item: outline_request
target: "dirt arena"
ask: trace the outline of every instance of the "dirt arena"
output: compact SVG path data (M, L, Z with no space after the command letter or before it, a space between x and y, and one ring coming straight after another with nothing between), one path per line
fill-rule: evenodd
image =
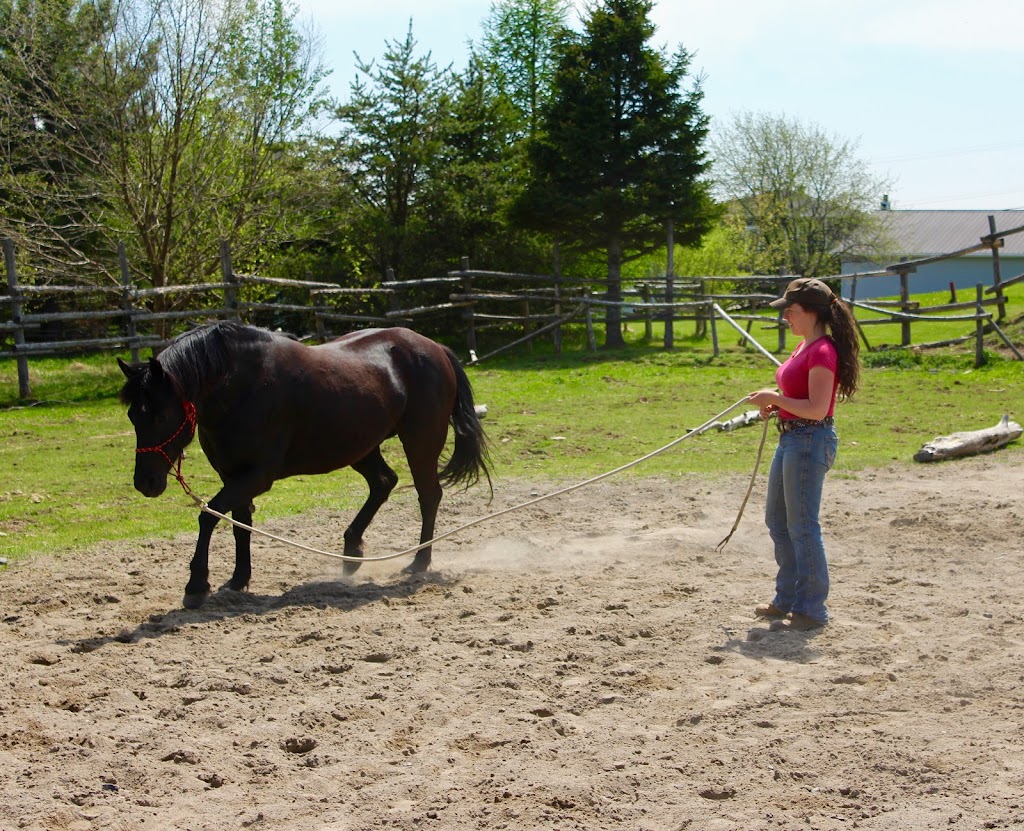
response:
M1024 469L1017 451L964 460L829 477L824 518L833 582L832 625L817 633L772 633L751 615L754 604L770 599L774 567L761 517L763 475L738 532L721 555L714 548L730 527L746 486L745 478L610 479L472 529L439 545L429 577L406 578L399 560L366 565L353 580L341 579L339 564L268 541L256 541L251 594L219 593L198 613L179 607L193 538L109 545L57 559L37 558L1 572L4 698L0 701L0 764L6 784L0 806L0 829L233 829L280 830L451 829L968 829L1024 827L1024 570L1022 564ZM439 531L567 483L499 481L490 508L483 488L445 498ZM413 542L418 528L413 493L404 490L388 505L367 536L369 554L401 549ZM315 545L340 548L344 518L325 511L267 526ZM218 529L211 560L215 585L230 573L231 532Z

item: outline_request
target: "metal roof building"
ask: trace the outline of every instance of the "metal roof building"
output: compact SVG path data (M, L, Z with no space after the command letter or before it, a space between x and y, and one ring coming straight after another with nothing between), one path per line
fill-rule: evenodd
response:
M948 254L979 245L981 238L990 234L989 216L993 217L996 233L1024 226L1024 210L985 211L971 210L883 210L876 213L883 222L892 256L881 264L853 256L843 257L842 275L874 271L903 260L911 260ZM989 287L993 282L993 258L990 250L979 250L955 259L921 265L910 277L911 293L937 292L954 286L958 289L972 290L979 282ZM1024 232L1004 237L1004 245L999 251L1001 278L1005 280L1024 272ZM861 277L857 282L856 295L858 299L898 296L900 290L898 276ZM843 279L843 295L849 297L852 289L852 280Z

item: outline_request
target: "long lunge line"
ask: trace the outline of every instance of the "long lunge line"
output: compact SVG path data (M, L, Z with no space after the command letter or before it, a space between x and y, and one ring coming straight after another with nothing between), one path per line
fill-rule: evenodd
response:
M516 511L530 507L544 501L585 487L634 467L671 449L686 440L702 433L709 427L737 408L749 402L745 396L701 425L661 447L626 464L586 480L484 516L416 545L392 554L363 557L356 557L323 550L288 539L240 522L214 509L186 488L186 492L202 511L249 532L289 545L304 551L343 561L360 563L384 561L412 555L438 542L468 529Z

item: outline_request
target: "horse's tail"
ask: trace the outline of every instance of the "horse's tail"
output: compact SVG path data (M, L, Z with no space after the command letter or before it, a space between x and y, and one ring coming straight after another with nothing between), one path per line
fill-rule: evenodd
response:
M490 477L488 443L480 418L475 408L471 382L456 355L449 347L443 347L448 357L457 380L456 399L451 418L454 431L454 446L450 457L438 475L443 486L463 485L467 488L477 482L482 474L486 477L493 498L493 484Z

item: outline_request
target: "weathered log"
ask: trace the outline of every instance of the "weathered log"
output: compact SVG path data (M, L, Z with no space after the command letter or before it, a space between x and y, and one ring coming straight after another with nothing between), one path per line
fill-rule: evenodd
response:
M998 424L993 427L979 430L957 432L947 436L940 436L925 444L913 457L915 461L922 462L938 461L946 459L979 454L997 449L1021 437L1024 432L1020 424L1010 421L1008 415L1004 415Z
M750 410L726 421L715 421L707 424L702 427L697 435L714 430L723 431L732 431L738 428L750 426L761 421L759 410Z
M761 422L760 412L757 410L749 410L724 422L715 422L719 430L726 431L731 431L740 427L745 427Z

